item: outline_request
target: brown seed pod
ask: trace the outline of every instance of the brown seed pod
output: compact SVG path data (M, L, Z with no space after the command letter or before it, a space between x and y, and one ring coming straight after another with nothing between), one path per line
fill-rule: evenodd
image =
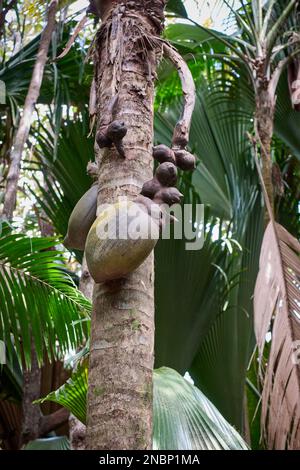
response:
M108 126L106 134L107 138L112 142L113 142L119 154L122 158L125 158L125 152L122 140L124 140L123 139L127 133L127 127L126 127L124 122L119 120L115 120Z
M119 142L124 138L127 133L127 128L125 125L124 121L116 120L115 120L108 126L107 131L107 137L114 143Z
M114 144L119 154L122 158L126 158L125 151L122 141L116 141Z
M64 240L64 244L67 248L72 249L84 250L86 239L89 231L96 218L97 202L98 185L94 184L82 197L78 202L73 210L69 220L67 235Z
M195 156L185 150L176 150L175 153L176 160L176 164L181 170L188 171L193 171L196 167L196 161Z
M145 182L142 188L141 195L146 197L150 199L153 199L156 193L162 189L162 186L156 178L154 177L152 180Z
M180 201L183 196L184 195L180 193L178 189L174 187L169 187L171 188L164 188L162 189L155 195L154 202L158 204L164 203L169 205L170 206L177 203L180 203Z
M168 162L165 162L158 166L158 167L155 174L157 179L162 186L168 187L175 186L177 181L177 170L176 166L172 163Z
M178 135L174 137L172 142L173 146L178 147L183 149L187 146L188 142L188 139L184 136Z
M154 147L153 150L153 158L159 162L159 163L170 162L175 164L175 156L174 151L167 146L163 144Z
M99 130L96 135L96 141L100 149L105 148L111 148L112 146L112 142L107 136L106 132Z
M140 205L147 213L147 214L151 216L154 221L159 224L160 228L161 227L162 219L162 211L159 205L153 202L150 198L140 195L138 195L134 200L135 203Z
M134 199L134 201L135 203L143 205L147 210L148 213L150 213L150 210L153 203L153 201L149 198L140 194Z

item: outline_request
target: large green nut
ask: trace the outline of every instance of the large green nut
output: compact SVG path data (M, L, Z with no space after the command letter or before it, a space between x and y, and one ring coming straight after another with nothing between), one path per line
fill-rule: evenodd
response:
M64 244L67 248L71 249L84 250L86 239L90 229L96 218L97 206L97 191L98 189L97 184L94 184L82 197L78 202L73 210L69 220L67 235L64 240Z
M109 205L101 211L91 228L87 238L85 249L86 260L90 274L96 283L104 282L122 278L127 276L138 268L146 259L154 248L159 237L159 225L157 221L149 215L142 205L129 201L122 201L117 203Z

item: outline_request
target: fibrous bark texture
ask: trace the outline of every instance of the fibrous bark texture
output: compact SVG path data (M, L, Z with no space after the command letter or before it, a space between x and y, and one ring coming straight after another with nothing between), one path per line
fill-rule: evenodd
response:
M40 398L41 378L41 370L38 363L33 342L32 343L32 361L30 370L24 370L23 377L24 382L23 389L22 412L23 417L20 447L30 441L38 438L40 433L40 423L42 415L39 405L33 405L34 401Z
M94 291L89 376L87 444L88 449L150 449L152 445L152 381L154 337L153 262L151 255L142 266L126 279L96 285ZM115 202L121 196L133 198L139 193L144 182L152 178L153 110L154 84L157 62L161 55L162 47L156 39L162 30L165 0L137 0L133 1L102 1L102 25L97 35L95 45L95 81L96 85L98 130L104 131L112 120L123 120L128 130L123 142L125 157L121 157L116 148L98 150L99 178L98 205Z
M59 0L52 0L49 7L47 24L42 34L39 48L30 84L25 102L22 116L20 120L19 126L14 139L10 157L10 166L7 179L7 183L4 201L3 214L3 218L11 219L15 208L17 188L20 171L21 160L23 149L29 134L34 107L39 96L46 62L52 34L55 27L55 17Z
M72 450L86 450L86 426L73 415L71 415L69 420L70 438L70 444ZM88 299L92 300L92 295L94 286L94 282L88 270L86 260L84 255L82 263L82 272L80 280L79 289ZM91 167L91 165L88 166Z
M262 173L264 182L271 207L273 208L274 202L274 197L272 177L272 169L271 148L274 125L275 103L275 99L271 94L267 83L265 84L261 84L257 87L255 120L256 132L256 136L261 149L262 169ZM266 226L269 220L268 212L265 210L265 224Z

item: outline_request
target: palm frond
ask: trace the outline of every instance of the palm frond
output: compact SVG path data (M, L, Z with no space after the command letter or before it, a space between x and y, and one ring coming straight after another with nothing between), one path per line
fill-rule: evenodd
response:
M87 174L87 163L94 158L93 140L86 137L88 130L88 123L87 116L83 115L81 120L77 120L61 127L57 143L57 150L55 153L55 146L54 133L43 127L37 138L36 154L38 158L38 164L31 169L44 172L47 185L47 189L45 189L37 177L35 179L40 195L38 195L31 190L39 205L50 220L55 229L58 234L65 236L67 232L68 222L69 217L74 207L83 194L88 190L92 183L91 179Z
M1 296L0 319L0 336L10 352L14 346L20 360L24 354L25 363L28 368L31 362L31 338L33 339L39 363L43 362L46 352L50 360L57 358L70 349L78 347L85 337L87 324L82 320L87 318L90 311L90 303L77 289L71 279L63 268L64 266L62 253L52 250L58 240L46 238L32 238L16 233L7 233L5 229L1 238L0 251L0 290Z
M43 450L50 451L63 451L70 450L70 444L69 439L65 436L54 436L56 437L42 438L38 439L34 441L30 441L25 447L24 450L35 451L39 451Z
M207 232L206 241L202 250L192 254L184 250L184 244L177 241L159 242L156 249L156 284L161 287L156 289L156 366L170 366L182 373L188 368L195 382L229 421L242 430L244 389L247 367L254 345L254 339L251 294L254 288L258 267L258 258L262 234L262 207L257 176L246 135L252 128L251 120L253 104L246 73L228 68L216 73L208 80L198 80L197 99L190 135L190 149L198 158L197 168L192 177L191 183L194 191L214 219L210 219L212 226L219 224L219 231ZM171 129L176 120L179 104L176 99L168 103L156 119L156 136L158 143L169 143L171 139ZM242 251L234 249L232 254L213 247L212 239L218 240L222 247L233 238L242 247ZM226 281L219 277L222 271L227 274L229 287L224 298L220 294L226 287Z
M173 370L165 367L154 371L154 450L246 450L247 446L238 433L227 422L207 398L194 386L186 381L183 377ZM73 414L84 423L86 422L87 367L79 367L71 379L59 389L38 402L50 400L65 407Z
M87 401L88 375L88 370L86 364L81 364L73 373L70 379L57 390L52 392L42 399L37 401L39 403L43 403L46 401L50 401L59 404L67 409L80 421L85 424L86 423Z
M199 389L187 381L175 371L168 368L164 367L154 372L154 449L161 450L244 450L248 449L246 444L237 432L223 417L215 407Z
M92 77L91 67L85 64L83 59L86 53L86 46L82 43L76 42L69 54L56 64L55 62L48 63L45 69L45 73L39 99L39 103L46 104L51 104L54 97L56 101L59 99L61 104L76 104L79 108L83 108L88 101L89 95L89 81L88 77ZM7 61L0 70L0 78L6 85L7 103L11 108L14 119L18 114L18 108L23 105L31 77L34 64L40 41L40 35L38 35ZM69 21L61 38L57 38L58 42L55 47L62 50L70 35L70 30L73 26L75 22ZM49 54L54 59L54 48L55 41L53 41ZM82 79L83 73L83 67L87 73L87 77L85 81Z
M184 18L187 18L187 13L184 4L182 0L168 0L166 8L166 11L174 14L177 16Z
M263 354L268 332L272 340L269 357L267 358L266 371L264 375L262 401L262 427L269 449L299 449L300 443L300 408L299 401L300 389L299 356L298 352L300 337L300 243L286 231L281 225L270 222L265 232L260 258L260 269L256 284L254 297L255 329L260 356L260 360L263 365Z

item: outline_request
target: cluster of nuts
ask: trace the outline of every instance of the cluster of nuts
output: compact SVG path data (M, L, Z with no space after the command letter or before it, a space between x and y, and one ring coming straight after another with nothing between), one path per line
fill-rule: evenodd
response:
M156 170L154 178L144 184L142 189L141 194L159 204L165 203L170 206L180 202L182 195L175 186L177 182L177 178L178 174L177 167L182 170L187 171L191 171L195 169L195 157L184 149L176 148L172 149L165 145L161 144L153 148L153 158L160 163Z

